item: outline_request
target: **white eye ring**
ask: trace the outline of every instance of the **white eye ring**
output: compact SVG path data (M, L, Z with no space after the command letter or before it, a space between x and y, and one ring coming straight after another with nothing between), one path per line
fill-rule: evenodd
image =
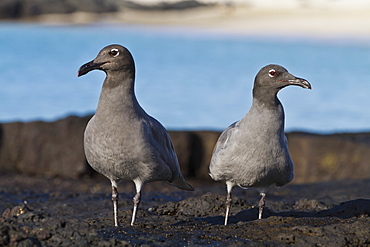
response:
M270 77L275 77L277 73L276 72L274 69L269 70L269 73L268 73Z
M109 53L111 56L116 57L120 54L118 49L114 48L112 49L111 50Z

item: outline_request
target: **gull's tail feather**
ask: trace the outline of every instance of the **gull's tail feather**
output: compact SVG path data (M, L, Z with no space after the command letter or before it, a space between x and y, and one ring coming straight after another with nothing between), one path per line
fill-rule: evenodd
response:
M180 189L186 190L189 191L194 191L194 188L188 183L184 180L185 179L181 177L179 178L178 178L170 182L169 183L174 186Z

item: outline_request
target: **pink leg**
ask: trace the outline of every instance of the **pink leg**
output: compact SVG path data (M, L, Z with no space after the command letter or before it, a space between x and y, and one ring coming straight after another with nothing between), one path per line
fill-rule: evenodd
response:
M258 205L259 207L259 218L257 219L262 219L262 215L263 209L265 205L265 198L266 194L263 192L260 193L261 197L261 198Z
M138 206L140 202L141 193L141 189L143 184L140 180L134 180L135 185L136 189L136 193L137 192L133 199L134 205L132 218L131 222L131 226L133 226L136 217Z
M232 201L231 192L234 185L234 184L228 181L226 182L227 188L227 192L226 205L226 209L225 220L224 225L227 225L228 221L229 213Z
M119 197L117 189L117 185L116 183L112 181L112 197L114 213L114 221L115 227L117 227L119 226L118 221L118 215L117 211L118 205L118 197Z

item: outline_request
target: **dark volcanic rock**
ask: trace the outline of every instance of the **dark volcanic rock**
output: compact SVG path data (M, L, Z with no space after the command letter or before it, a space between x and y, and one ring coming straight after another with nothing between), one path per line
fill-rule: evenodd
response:
M157 4L145 4L145 5L133 2L134 1L127 1L121 2L122 6L134 9L143 10L172 10L181 10L200 7L212 5L213 4L208 4L197 2L199 1L191 0L182 0L184 1L170 2L166 2L164 1Z
M72 13L77 11L99 13L113 12L118 11L118 7L115 1L111 0L106 1L102 0L82 0L78 1L70 0L2 0L0 3L0 19L12 19L21 18L39 15L44 14L54 14L52 13L65 14Z
M83 148L83 133L87 123L91 116L85 117L70 117L53 122L43 122L39 121L26 123L17 122L0 124L0 171L16 172L45 176L77 177L91 174L92 170L85 160ZM287 133L290 153L295 164L295 176L294 183L299 183L351 179L361 179L370 178L370 167L367 163L370 159L370 133L321 135L298 132ZM208 168L214 146L221 132L211 131L169 131L178 157L183 174L187 177L195 177L210 180L208 173Z
M173 142L176 153L177 153L182 172L183 172L184 176L196 177L200 178L209 179L208 170L208 165L209 165L213 150L213 148L220 134L219 132L213 131L169 131L169 133Z
M17 172L28 174L47 176L57 176L75 178L84 175L89 175L92 171L85 158L83 148L83 134L87 123L91 116L85 117L70 117L53 122L45 122L39 121L26 123L18 122L0 124L0 171ZM169 131L181 165L182 171L185 176L208 178L208 167L214 144L219 136L219 132L195 131L190 132L182 131Z
M127 8L142 10L181 10L210 5L208 4L204 4L194 0L187 0L175 2L164 2L156 4L141 4L130 1L122 0L81 0L77 1L73 0L2 0L0 3L0 19L13 19L30 17L45 14L67 14L75 12L106 13L121 11Z
M331 217L346 218L350 218L354 217L361 218L370 217L370 200L368 199L357 199L351 201L343 202L336 206L330 209L318 212L317 216L324 217Z
M83 135L85 127L90 117L83 118L75 117L70 117L50 123L39 121L26 123L18 122L0 124L0 171L17 172L28 174L48 176L77 177L89 173L91 170L86 162L83 149Z
M1 19L18 18L22 16L22 4L20 0L4 0L0 2L0 17Z
M358 180L297 185L291 184L279 189L272 188L266 199L266 209L263 219L257 220L259 194L253 190L234 189L234 194L229 225L223 226L225 207L225 187L222 183L208 182L199 179L190 181L195 188L194 192L181 191L162 182L154 183L144 187L142 200L135 226L131 227L130 222L134 189L132 183L122 183L119 204L119 220L122 227L114 227L109 181L86 178L76 180L43 178L17 175L13 177L0 173L0 246L181 246L285 246L289 245L302 246L368 246L370 242L369 192L370 180ZM27 206L21 201L28 201Z
M295 165L295 176L294 183L336 180L351 178L358 179L370 177L370 168L369 164L370 156L370 133L364 133L321 135L298 132L287 133L289 145L289 150Z

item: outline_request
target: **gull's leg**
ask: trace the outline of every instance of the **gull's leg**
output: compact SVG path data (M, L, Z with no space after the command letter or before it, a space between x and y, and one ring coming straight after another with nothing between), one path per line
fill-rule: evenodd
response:
M118 205L118 197L119 197L117 189L117 185L115 181L111 181L112 185L112 197L114 213L114 219L115 227L117 227L119 226L118 221L118 215L117 211Z
M265 198L266 194L265 192L261 192L261 194L260 192L261 198L258 204L259 208L259 215L258 219L261 219L262 217L262 212L265 205Z
M227 225L228 221L229 213L231 205L232 200L231 193L232 189L234 185L232 182L227 181L226 183L227 189L226 207L226 209L225 220L224 225Z
M131 222L131 226L133 226L135 220L138 207L138 206L140 202L141 193L141 189L143 184L141 180L135 179L134 181L136 189L136 194L133 199L134 205L132 218Z

